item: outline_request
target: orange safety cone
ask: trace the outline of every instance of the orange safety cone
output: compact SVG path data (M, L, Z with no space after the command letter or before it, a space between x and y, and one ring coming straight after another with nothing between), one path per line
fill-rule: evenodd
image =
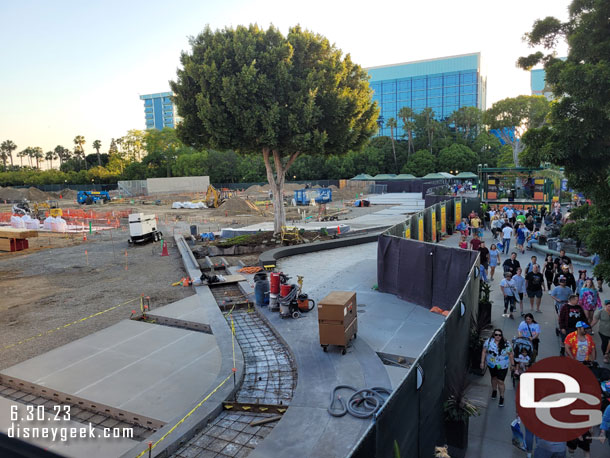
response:
M83 235L83 241L86 242L87 240L87 236L85 235Z
M337 231L338 235L341 235L341 231L340 226L337 226Z
M190 279L191 278L187 277L183 280L182 285L184 287L185 287L189 286L190 280Z
M167 245L163 239L162 241L162 252L161 256L169 256Z

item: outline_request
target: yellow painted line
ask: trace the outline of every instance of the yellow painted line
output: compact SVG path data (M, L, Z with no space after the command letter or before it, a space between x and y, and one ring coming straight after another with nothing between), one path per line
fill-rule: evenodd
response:
M59 326L55 328L20 341L6 346L2 348L3 351L11 348L28 342L41 337L46 336L71 326L77 324L81 323L87 320L101 315L116 309L120 307L135 301L139 300L141 298L135 298L128 301L117 305L72 322Z

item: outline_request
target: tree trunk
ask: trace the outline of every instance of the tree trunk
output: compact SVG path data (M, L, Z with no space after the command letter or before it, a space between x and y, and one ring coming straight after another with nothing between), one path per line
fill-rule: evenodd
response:
M519 167L519 154L524 150L524 146L525 146L518 138L513 145L513 158L515 165L515 167Z
M171 169L170 158L169 156L166 160L167 168L167 176L168 178L171 177Z
M266 168L267 178L273 195L274 215L274 233L277 234L281 232L281 228L285 225L285 212L283 198L283 192L286 172L299 155L299 152L292 153L285 166L282 162L280 154L276 149L272 151L268 148L263 148L263 156ZM271 166L270 154L273 154L273 158L275 170L275 177Z

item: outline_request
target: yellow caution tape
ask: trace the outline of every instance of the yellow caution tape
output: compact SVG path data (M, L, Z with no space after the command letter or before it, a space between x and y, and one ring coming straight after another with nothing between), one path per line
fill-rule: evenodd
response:
M55 332L76 324L83 322L87 320L101 315L116 309L120 307L135 301L142 298L135 298L128 301L114 306L102 311L93 314L75 321L66 324L36 335L15 343L9 345L2 348L3 351L11 348L28 342L41 337L49 335Z
M179 421L166 433L149 448L142 451L136 458L140 458L145 455L148 451L153 449L168 436L180 425L208 400L215 392L219 389L231 378L232 374L229 374L222 382L201 401Z
M231 321L232 341L232 350L233 356L232 354L233 360L233 368L236 368L235 346L235 328L233 319L231 314Z

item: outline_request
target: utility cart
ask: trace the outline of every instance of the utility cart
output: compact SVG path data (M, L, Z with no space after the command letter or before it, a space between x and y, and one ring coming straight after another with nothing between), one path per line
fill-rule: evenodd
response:
M318 303L318 315L320 344L326 353L329 345L334 345L342 347L342 354L346 354L346 349L352 338L356 339L357 335L357 312L356 293L352 292L338 291L333 291Z

